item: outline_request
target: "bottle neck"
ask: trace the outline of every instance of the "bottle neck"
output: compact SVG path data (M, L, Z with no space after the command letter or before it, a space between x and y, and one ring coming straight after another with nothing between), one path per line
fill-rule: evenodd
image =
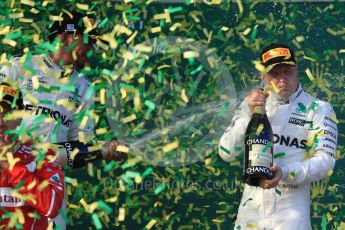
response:
M255 106L253 113L254 114L255 113L262 114L262 115L266 114L265 106L264 105L262 106Z

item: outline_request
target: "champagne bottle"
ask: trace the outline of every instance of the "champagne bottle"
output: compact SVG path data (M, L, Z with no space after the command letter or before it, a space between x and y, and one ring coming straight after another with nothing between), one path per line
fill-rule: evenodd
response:
M273 173L269 169L273 164L273 133L272 128L268 119L264 106L256 106L253 112L253 114L246 130L245 137L245 146L244 169L243 176L244 182L252 186L260 186L260 179L273 179Z

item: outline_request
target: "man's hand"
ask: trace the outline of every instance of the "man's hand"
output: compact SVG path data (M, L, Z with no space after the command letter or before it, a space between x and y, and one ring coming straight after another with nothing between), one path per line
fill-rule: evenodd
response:
M270 170L274 175L274 177L270 180L266 179L262 179L260 182L260 186L265 189L269 189L274 188L278 185L280 180L282 176L282 171L280 167L276 165L272 167L271 166Z
M104 145L102 154L104 159L109 161L111 160L118 161L122 161L126 159L127 157L127 153L123 152L121 152L117 150L118 146L125 146L124 144L119 141L112 141L110 142L106 142Z
M253 113L255 106L260 106L264 105L268 96L268 94L264 94L261 89L254 89L247 97L246 99L250 110L250 116Z

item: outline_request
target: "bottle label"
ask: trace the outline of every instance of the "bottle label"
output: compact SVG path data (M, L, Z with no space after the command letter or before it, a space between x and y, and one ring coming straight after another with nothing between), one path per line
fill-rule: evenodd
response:
M260 166L266 167L269 168L271 167L272 159L272 155L270 149L270 148L265 151L267 152L263 152L265 145L256 144L252 144L254 145L251 145L251 149L249 152L249 167Z

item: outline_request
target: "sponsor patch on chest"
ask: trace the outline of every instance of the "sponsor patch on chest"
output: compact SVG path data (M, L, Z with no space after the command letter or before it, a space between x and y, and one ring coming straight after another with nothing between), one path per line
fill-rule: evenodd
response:
M306 122L305 120L292 117L291 118L290 116L289 121L288 123L296 125L301 126L303 127Z

